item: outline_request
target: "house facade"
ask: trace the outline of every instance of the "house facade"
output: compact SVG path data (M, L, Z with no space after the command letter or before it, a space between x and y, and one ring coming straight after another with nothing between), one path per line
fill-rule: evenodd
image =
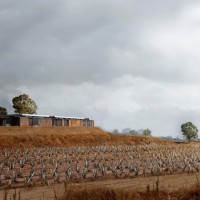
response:
M71 126L94 126L94 120L90 120L89 118L69 117L63 116L57 116L41 115L21 114L14 114L10 115L0 116L0 126Z

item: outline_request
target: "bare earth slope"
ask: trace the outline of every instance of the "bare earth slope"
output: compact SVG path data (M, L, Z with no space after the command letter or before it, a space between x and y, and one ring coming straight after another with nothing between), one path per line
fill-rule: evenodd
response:
M161 143L170 143L170 142L157 138L150 137L136 136L132 136L114 135L103 130L97 127L0 127L0 148L12 148L19 147L19 145L23 145L25 147L39 147L50 146L83 145L85 146L90 145L113 144L138 144Z

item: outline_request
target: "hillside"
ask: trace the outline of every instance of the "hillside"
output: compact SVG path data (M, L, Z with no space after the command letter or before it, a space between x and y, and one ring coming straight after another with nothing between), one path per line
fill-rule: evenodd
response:
M172 143L165 140L159 138L139 136L130 136L116 135L106 132L99 128L95 127L0 127L0 148L20 147L18 145L22 145L25 147L33 147L56 146L63 146L70 145L68 146L81 145L90 145L111 144L109 145L116 144L138 144L161 143Z

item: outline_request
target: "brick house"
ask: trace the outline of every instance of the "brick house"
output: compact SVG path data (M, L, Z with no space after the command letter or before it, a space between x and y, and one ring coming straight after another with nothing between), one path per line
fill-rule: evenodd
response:
M89 118L69 117L63 116L55 116L43 115L23 114L12 114L10 115L0 116L0 126L71 126L94 126L94 120L90 120Z

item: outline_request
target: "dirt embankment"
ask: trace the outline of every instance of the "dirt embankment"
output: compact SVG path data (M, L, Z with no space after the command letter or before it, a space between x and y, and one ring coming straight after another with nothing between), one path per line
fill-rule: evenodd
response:
M110 144L108 145L117 144L136 144L165 143L171 143L167 141L157 138L152 137L136 136L129 136L117 135L109 133L97 127L0 127L0 148L20 147L18 146L21 145L25 147L34 147L57 146L64 146L68 145L72 146L77 145L82 145L86 146L89 145L93 145Z

